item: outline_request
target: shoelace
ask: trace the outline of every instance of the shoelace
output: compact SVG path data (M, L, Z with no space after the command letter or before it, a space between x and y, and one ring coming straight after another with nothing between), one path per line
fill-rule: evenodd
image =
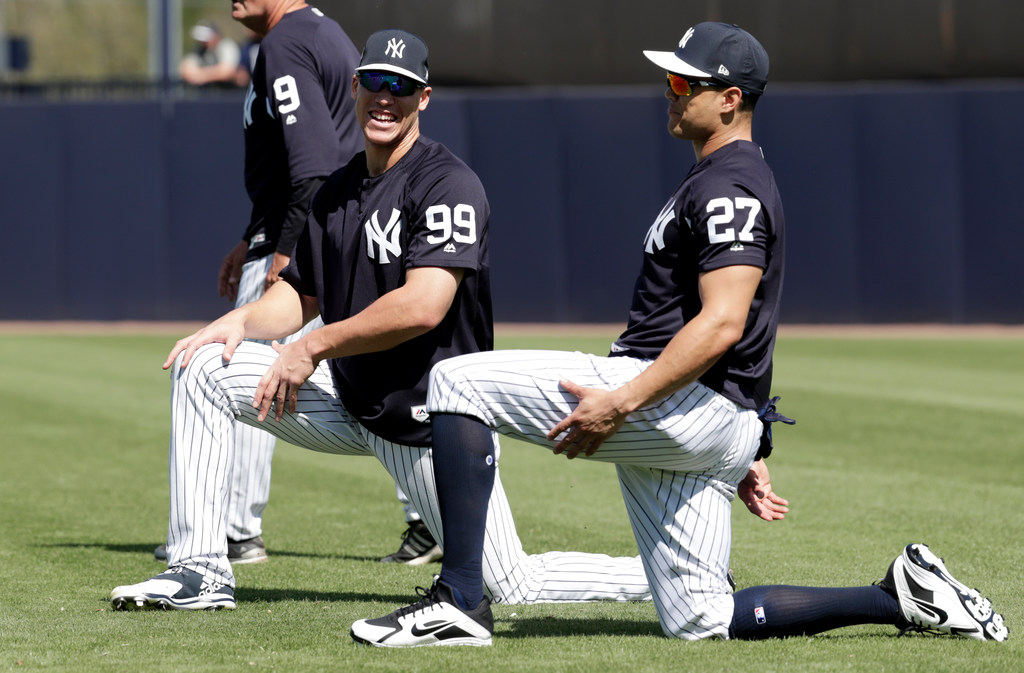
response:
M434 585L429 589L419 586L415 586L415 593L421 597L419 601L400 609L394 613L395 618L399 618L405 615L410 614L419 610L435 607L437 602L435 595L436 591Z
M903 637L910 633L918 633L926 635L939 636L947 635L946 633L934 628L921 625L912 624L905 627L896 627L900 629L896 637Z

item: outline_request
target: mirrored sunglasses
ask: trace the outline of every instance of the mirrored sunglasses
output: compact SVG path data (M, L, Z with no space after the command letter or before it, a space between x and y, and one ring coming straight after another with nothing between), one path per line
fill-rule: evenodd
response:
M679 75L667 71L666 75L668 88L677 96L690 96L693 92L693 87L698 86L708 86L717 87L722 85L718 82L698 80L689 80Z
M359 85L374 93L380 92L386 86L391 94L398 97L410 96L418 89L424 86L420 82L404 76L390 73L371 71L363 71L356 74Z

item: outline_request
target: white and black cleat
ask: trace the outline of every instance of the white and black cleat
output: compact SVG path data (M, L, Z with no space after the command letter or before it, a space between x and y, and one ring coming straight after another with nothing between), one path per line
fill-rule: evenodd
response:
M930 551L925 544L910 544L891 564L880 586L897 598L902 619L898 626L902 634L911 631L952 635L979 640L1005 641L1009 636L1001 615L994 611L990 601L974 589L969 588L954 578L945 566L943 560Z
M232 588L222 584L208 581L197 572L180 567L176 567L140 583L115 587L110 596L112 605L115 610L149 609L202 610L235 609L236 605Z
M417 587L422 600L380 618L356 621L351 628L351 636L357 643L389 648L435 646L488 646L492 645L493 619L489 601L485 596L473 610L464 610L458 607L451 588L446 584L437 579L429 590Z

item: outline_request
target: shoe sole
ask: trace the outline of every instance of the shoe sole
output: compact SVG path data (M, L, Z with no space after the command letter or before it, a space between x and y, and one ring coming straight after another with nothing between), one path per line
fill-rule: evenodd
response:
M952 588L964 610L978 626L978 632L954 632L954 635L980 640L1006 641L1008 635L1008 630L1003 622L1002 616L994 611L989 600L982 596L977 590L971 589L952 577L941 558L938 557L924 545L912 544L907 547L904 554L906 569L913 574L923 573L937 577Z
M165 596L132 596L131 595L112 597L112 604L114 609L120 611L147 610L202 610L215 611L221 609L227 609L232 610L236 608L236 603L232 600L225 600L213 602L200 599L194 599L190 601L175 601Z
M413 566L419 566L428 564L433 562L440 561L443 557L443 551L436 545L435 547L424 554L406 562L406 565Z
M269 556L265 553L252 557L246 557L234 558L228 557L228 560L231 565L242 565L262 563L269 561Z
M364 639L358 636L351 630L350 635L357 644L390 649L406 649L418 647L468 646L475 647L488 647L492 645L492 639L482 640L478 638L456 638L404 645L392 645L385 643L379 643Z
M443 552L440 547L435 545L435 547L421 555L408 560L395 559L390 556L382 558L380 562L385 563L390 563L403 564L411 566L419 566L442 560L443 558Z

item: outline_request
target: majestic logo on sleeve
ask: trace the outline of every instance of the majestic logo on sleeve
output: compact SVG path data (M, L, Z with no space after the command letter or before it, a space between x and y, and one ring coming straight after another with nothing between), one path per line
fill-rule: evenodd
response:
M385 54L390 57L402 59L403 57L405 46L404 40L397 38L391 38L388 42Z
M665 248L665 231L668 226L675 217L674 210L675 203L673 199L664 207L648 231L645 240L645 253L652 254Z
M401 231L401 211L393 208L389 219L386 225L382 228L378 217L380 212L376 210L364 226L367 244L367 256L381 264L389 264L391 260L389 254L396 258L400 256L402 252L399 238Z

